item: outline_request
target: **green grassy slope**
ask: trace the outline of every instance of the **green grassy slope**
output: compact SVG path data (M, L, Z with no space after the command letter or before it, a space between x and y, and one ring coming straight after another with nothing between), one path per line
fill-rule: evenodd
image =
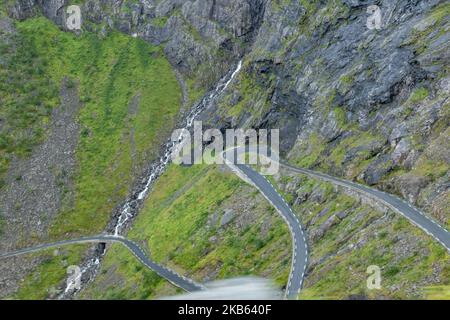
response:
M50 239L59 239L99 233L105 228L112 211L126 196L136 175L136 171L156 156L161 142L169 134L180 106L181 92L170 65L158 47L152 47L143 41L114 32L103 38L86 32L79 36L61 31L46 18L36 18L15 24L23 47L11 61L18 61L11 66L18 69L17 76L24 74L35 81L39 91L36 103L45 115L40 117L34 113L35 109L29 109L37 119L30 122L24 109L10 98L8 108L17 111L18 122L24 126L16 126L17 130L29 127L31 122L39 133L42 123L48 122L51 109L58 101L54 91L65 77L78 89L82 103L78 119L81 129L76 155L78 167L74 177L75 203L65 202L60 214L50 229ZM54 272L49 266L57 262L43 264L27 278L17 296L23 298L45 298L51 288L58 285L64 277L65 269ZM20 94L30 85L23 81L12 84ZM16 153L29 147L17 143ZM46 137L45 133L36 140L30 148ZM80 257L83 249L74 250L74 255ZM130 106L135 97L139 103L136 107ZM11 132L13 136L20 137L20 133ZM11 95L14 89L6 88ZM2 163L4 153L2 148Z
M170 130L179 107L180 97L179 87L169 65L158 48L154 48L140 40L114 33L103 39L99 39L97 35L85 34L78 38L72 34L59 31L53 24L42 18L21 22L18 27L28 43L33 43L39 55L46 58L46 74L58 84L66 75L75 82L79 82L81 98L84 104L79 116L82 128L77 156L80 168L76 183L77 199L75 207L65 211L51 232L55 237L64 234L90 234L102 230L114 205L126 195L132 180L131 145L128 139L132 127L135 132L136 149L142 163L147 151L151 149L151 155L155 155L160 144L160 138ZM130 114L128 107L135 95L141 96L137 114ZM90 223L94 218L98 223Z
M89 245L73 245L56 249L51 249L41 252L29 255L27 258L31 260L37 259L40 263L39 268L40 272L36 272L27 277L20 289L12 298L17 299L34 299L55 298L62 292L55 286L57 282L68 277L67 272L67 268L73 265L77 265L81 259L83 253L88 249Z

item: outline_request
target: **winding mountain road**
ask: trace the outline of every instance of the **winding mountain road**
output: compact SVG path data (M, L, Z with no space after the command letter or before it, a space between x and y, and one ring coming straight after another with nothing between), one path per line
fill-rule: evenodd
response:
M0 258L7 258L40 251L57 247L76 244L91 243L114 242L122 244L143 264L150 269L156 272L160 276L166 279L174 285L188 292L191 292L206 289L203 285L198 284L187 278L178 274L173 271L158 264L149 259L143 249L136 243L120 236L106 235L97 235L99 236L85 237L71 240L67 240L21 249L8 253L0 254Z
M293 243L292 261L291 270L285 294L287 298L293 298L297 296L301 290L308 261L308 244L305 237L305 232L299 220L283 197L277 192L275 187L264 177L250 166L243 164L238 164L237 160L239 153L250 152L244 147L236 147L222 153L222 156L225 162L234 172L244 180L256 187L280 214L288 225L291 235ZM450 252L450 232L416 208L405 201L395 196L373 188L315 171L296 167L289 164L283 161L278 160L279 165L290 171L306 175L312 178L321 180L350 189L385 205L394 211L405 217L432 237L442 245Z
M302 287L305 272L308 260L308 251L307 242L305 237L305 233L299 220L285 200L276 190L267 178L261 175L248 165L243 165L237 164L236 167L242 172L273 206L283 218L287 224L290 231L293 243L292 248L291 270L286 288L285 295L288 298L294 298L299 294Z
M250 147L248 150L246 147L238 146L224 151L221 155L223 161L236 175L259 190L267 200L277 211L285 221L289 229L292 240L292 251L291 268L285 292L285 297L289 299L297 297L302 287L308 261L308 244L306 238L306 234L298 218L294 213L286 201L277 191L270 181L264 176L259 173L249 165L238 163L244 159L239 157L246 153L255 153L257 148Z
M227 164L239 176L249 183L256 187L280 214L288 225L293 241L291 270L285 294L287 298L295 298L301 290L308 261L308 246L303 228L299 220L285 200L265 177L248 165L231 163L225 159ZM414 224L423 230L441 244L450 252L450 233L436 222L408 203L395 196L373 188L315 171L295 167L280 160L280 165L288 170L302 174L353 190L385 205L408 219ZM0 258L6 258L72 244L111 242L121 243L143 264L176 286L189 292L207 289L206 287L174 272L150 260L143 249L136 243L120 236L106 235L87 237L40 245L11 252L0 254Z

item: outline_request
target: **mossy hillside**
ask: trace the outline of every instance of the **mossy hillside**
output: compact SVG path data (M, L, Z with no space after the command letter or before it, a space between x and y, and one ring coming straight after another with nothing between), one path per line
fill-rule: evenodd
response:
M242 72L238 75L239 81L234 87L238 90L240 96L237 103L234 106L229 95L221 102L220 107L224 109L224 117L241 117L251 113L253 117L262 117L268 110L270 106L267 100L268 91L255 81L255 75L246 72Z
M337 138L329 143L320 133L314 131L305 139L299 140L288 156L290 162L298 166L311 168L365 183L363 173L367 171L370 165L383 153L394 153L395 146L389 145L387 136L381 133L379 128L364 130L347 120L345 110L341 107L334 107L333 114L336 124L343 133ZM445 153L441 147L447 143L445 138L448 134L447 124L449 116L449 106L438 96L430 99L428 90L422 87L412 91L409 98L405 100L405 109L408 105L417 110L410 111L416 116L421 112L420 108L428 107L438 103L444 103L439 113L439 118L433 125L428 136L419 131L407 137L410 149L419 154L412 166L408 166L405 161L392 164L392 160L387 161L385 165L391 167L378 184L383 188L393 184L397 186L386 191L402 195L400 189L395 181L400 177L408 175L425 179L430 185L438 182L443 179L448 171L448 163L445 159ZM425 203L426 194L422 194L417 205L422 207ZM413 125L418 128L422 125L420 120Z
M45 139L52 109L58 104L58 86L44 75L46 64L46 60L39 55L35 47L22 34L8 34L0 30L0 99L1 103L0 110L0 116L2 124L0 128L0 189L5 185L3 180L11 162L16 157L22 158L30 155L34 147Z
M324 150L325 144L322 139L318 134L314 133L310 136L309 140L311 143L299 145L296 146L299 154L305 155L304 156L296 157L295 160L292 160L297 166L302 167L309 167L318 161L319 157Z
M424 100L424 99L428 97L429 93L428 89L421 87L423 88L418 88L413 91L410 96L408 101L413 104L416 104Z
M85 32L80 37L61 31L45 18L35 18L17 24L17 28L26 43L33 48L36 56L43 60L42 77L57 85L66 77L77 87L83 104L78 119L81 129L78 148L76 155L78 166L74 176L75 202L72 206L65 206L50 228L50 236L54 239L67 238L98 233L104 230L112 211L127 195L137 172L133 172L133 166L141 167L156 156L162 139L166 137L174 123L174 119L180 106L181 94L178 84L169 64L159 48L150 46L142 41L114 32L101 40L97 35ZM48 288L53 287L61 289L61 283L65 276L65 268L45 278L35 276L41 274L49 274L49 264L42 264L26 279L18 293L18 296L34 298L48 296ZM138 95L140 103L133 112L129 110L131 102ZM135 158L132 157L131 134L134 134ZM74 253L78 262L83 251Z
M366 169L370 163L376 159L377 153L367 150L363 150L351 161L346 163L342 162L348 151L357 148L362 148L366 145L377 142L382 144L386 143L386 137L381 136L382 128L374 128L364 131L357 127L355 123L348 122L345 118L345 106L334 107L336 102L332 99L329 103L321 103L320 106L324 113L331 107L335 108L334 116L343 132L352 131L346 138L328 143L315 133L312 133L310 138L303 142L312 152L300 153L300 158L294 157L291 162L304 164L311 167L320 167L324 170L343 175L349 178L355 178ZM409 38L405 41L404 45L409 48L415 49L415 55L429 55L440 48L431 48L430 44L442 37L448 25L449 4L443 3L432 8L412 30ZM404 110L404 119L398 119L399 122L412 117L419 117L421 104L430 104L439 100L429 88L429 83L417 83L408 96L401 102L401 106ZM440 177L442 172L449 167L439 162L435 165L439 170L437 175L431 167L434 160L421 160L412 168L414 174L422 176L432 176L432 181ZM344 94L356 83L355 74L352 70L340 77L337 88L340 94ZM412 139L421 140L415 145L421 152L436 142L424 139L420 133ZM311 19L315 18L320 11L328 11L324 9L317 10L314 1L308 5L303 4L309 13L306 16ZM432 130L436 132L442 132L446 129L443 125L446 120L445 113ZM440 76L448 75L448 69L443 66ZM395 173L406 168L400 166L392 169ZM318 137L322 144L321 151L317 145ZM393 151L385 144L384 151ZM437 67L440 63L438 58L434 60ZM315 157L316 161L302 161L311 159ZM422 158L431 158L423 154ZM320 95L326 95L323 91ZM434 132L431 138L435 138ZM316 155L320 150L320 156ZM449 107L444 105L444 109Z
M450 3L442 3L434 7L421 22L416 25L409 38L405 40L404 45L413 47L418 55L429 53L431 51L429 47L432 42L442 36L447 32L448 24L448 19L450 15ZM448 73L448 67L444 69L442 74Z
M273 279L279 287L285 286L289 272L291 247L289 233L283 221L272 208L256 191L231 173L216 167L194 166L188 168L172 165L156 183L133 227L128 236L136 241L147 244L152 259L198 281L227 278L248 275L257 275ZM86 291L86 297L106 298L106 294L96 288L113 288L117 280L122 283L121 289L114 289L121 298L151 298L176 292L171 287L158 282L146 286L132 279L150 277L149 272L138 267L139 262L126 257L122 249L117 248L108 252L101 272L93 286ZM226 209L234 210L236 215L233 221L225 226L221 226L221 216ZM251 222L245 222L241 215L249 215ZM214 214L218 215L217 221L213 222Z
M436 285L444 284L448 285L449 270L448 266L450 259L444 248L422 235L415 234L414 226L401 220L399 216L391 216L394 225L380 227L378 230L369 227L367 232L374 236L364 238L364 244L351 248L337 247L345 250L334 254L325 262L315 267L300 298L325 299L342 299L354 296L363 296L372 299L386 298L395 299L427 299L428 295L423 293L430 282ZM381 290L371 290L367 288L366 282L369 275L366 272L369 265L378 265L381 269ZM396 239L395 233L401 237L408 237L411 233L420 238L419 242L411 252L397 256L402 250L401 244L392 244ZM340 230L338 230L325 238L318 251L329 246ZM383 217L373 211L360 226L364 227L364 223L369 224ZM428 275L438 272L438 276L432 278ZM356 245L352 240L347 246Z
M302 136L287 156L291 163L328 172L335 175L366 182L368 174L364 174L369 167L377 168L383 165L376 162L380 156L392 154L397 146L388 138L396 123L406 122L417 137L409 137L419 142L411 148L410 156L416 152L423 152L427 147L437 144L427 134L423 134L423 127L419 125L423 120L424 109L431 108L432 103L442 103L443 97L436 98L437 90L434 81L420 80L406 91L394 98L393 104L384 110L376 108L366 116L366 124L359 120L355 112L344 102L363 86L375 80L380 72L379 67L370 58L370 44L377 36L375 31L357 44L359 54L341 71L332 75L326 68L326 61L330 59L326 50L334 42L325 36L335 29L344 28L348 23L349 6L341 1L300 1L305 11L298 21L298 30L282 41L284 45L267 53L263 41L248 54L244 60L243 72L230 87L229 94L219 106L219 113L226 121L246 126L259 125L272 114L279 111L272 103L273 87L271 81L259 86L265 77L274 77L279 80L274 95L283 97L291 90L296 90L300 96L305 92L309 93L305 98L308 102L299 99L287 107L288 113L305 107L313 116L312 126L303 127ZM448 24L448 3L433 6L410 31L410 37L403 45L414 54L424 56L425 61L432 61L433 68L438 70L441 77L448 73L442 63L440 50L445 47L441 40ZM430 182L435 183L449 167L439 160L436 164L437 172L431 170L435 159L429 153L412 166L403 159L385 171L379 184L392 184L390 174L398 175L413 170L412 174L431 178ZM272 1L267 10L282 13L289 8L291 1ZM445 132L448 120L440 114L436 124L432 124L432 132ZM253 76L251 70L259 67L263 63L270 67L264 72ZM277 27L267 22L267 31L271 34L278 32ZM335 136L320 131L325 127L338 132ZM303 49L311 41L317 41L316 46L309 50ZM286 24L286 29L292 27L293 20ZM311 87L317 88L316 92L308 92ZM424 47L420 54L415 48ZM285 70L285 63L292 71ZM401 194L398 190L386 190ZM310 107L301 105L312 103ZM259 108L268 104L269 108ZM297 49L300 53L294 56Z
M281 287L287 280L290 258L290 238L287 228L270 205L254 190L230 172L223 172L216 168L185 168L173 166L168 172L168 176L184 176L176 179L185 182L176 194L168 190L155 189L131 233L132 238L138 239L138 235L148 235L148 245L156 260L193 274L195 278L202 280L207 269L216 266L221 266L217 278L225 278L247 274L271 276ZM240 201L251 203L250 214L255 216L255 221L241 228L235 225L224 230L217 222L208 226L208 220L214 212L219 213L234 205L241 195L246 199ZM269 229L263 236L260 229L264 221L269 221ZM209 239L215 235L221 240L216 244L211 244ZM182 222L176 225L172 224L174 220ZM161 199L165 199L165 205L161 206ZM236 212L242 205L237 204ZM151 222L158 221L158 225Z
M427 299L434 300L450 300L450 286L446 285L448 286L431 286L424 289L425 293L427 297Z
M257 260L258 250L263 248L268 239L260 239L257 232L259 225L249 226L248 230L243 230L241 234L235 234L236 230L230 230L231 235L225 235L224 243L227 244L209 253L205 258L202 254L209 249L213 249L208 242L208 238L214 235L218 230L218 226L213 226L211 232L206 226L208 216L220 207L220 205L238 191L243 184L239 179L230 172L226 174L210 170L206 172L199 172L198 180L188 189L184 189L184 194L175 199L169 207L161 208L157 202L152 201L148 202L130 235L132 237L139 232L149 235L148 243L153 253L153 257L158 261L168 261L192 272L203 269L211 259L216 262L221 261L223 262L219 276L224 277L231 276L237 270L244 272L249 265L258 266ZM274 228L269 238L275 235L280 236L284 230L281 218L279 222L281 233ZM269 206L265 204L262 208L272 211ZM255 205L254 211L258 211L262 209ZM155 189L157 194L161 194L159 189ZM168 254L177 250L178 254ZM171 170L180 170L178 166ZM259 263L265 264L265 260ZM177 224L172 223L177 220Z

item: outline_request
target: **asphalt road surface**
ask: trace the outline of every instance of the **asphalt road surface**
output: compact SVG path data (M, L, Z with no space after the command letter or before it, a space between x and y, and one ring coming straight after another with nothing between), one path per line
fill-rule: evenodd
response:
M291 269L289 278L285 293L287 298L295 298L299 293L301 289L307 264L308 254L308 249L304 231L299 220L285 200L276 190L270 182L265 177L261 175L252 168L250 166L237 164L236 167L249 178L270 203L272 204L288 225L293 241L293 248L291 264Z
M295 172L307 175L314 178L318 178L325 181L348 188L365 195L376 201L383 203L396 212L405 217L441 244L450 252L450 232L440 225L435 221L410 204L394 195L363 185L346 180L330 176L326 174L306 169L298 168L284 162L280 162L281 165L287 169Z
M291 270L286 290L286 297L295 298L301 290L308 261L308 249L304 231L299 220L285 200L266 178L247 165L235 164L234 166L255 186L274 207L284 219L288 226L293 240L293 248ZM423 230L450 251L450 233L436 222L408 203L395 196L373 188L311 170L299 168L280 161L280 165L289 170L323 180L333 184L345 187L365 195L374 200L382 203L408 219L414 224ZM204 290L204 286L178 274L150 260L140 246L134 242L119 236L101 235L39 245L34 247L22 249L12 252L0 254L0 258L6 258L39 251L51 248L74 244L101 242L118 242L125 246L143 264L176 286L190 292Z
M285 200L276 190L268 180L249 166L244 164L237 164L235 159L238 159L238 154L246 151L244 147L237 147L232 158L226 163L236 168L257 188L276 209L282 216L288 225L293 241L293 247L291 271L286 289L286 298L295 298L301 290L308 261L308 246L305 236L305 232L299 220ZM289 170L295 172L351 189L389 207L390 208L408 219L414 224L423 230L429 235L450 251L450 232L416 208L405 201L395 196L373 188L311 170L298 168L279 160L280 165ZM229 155L224 151L225 158Z
M119 236L107 235L98 235L100 236L85 237L77 239L61 241L53 243L44 244L7 253L0 254L0 258L6 258L36 252L47 249L69 245L75 244L90 243L115 242L120 243L126 247L140 262L150 269L156 272L160 276L166 279L174 285L186 291L191 292L205 289L205 287L166 268L156 263L149 259L143 249L139 245L132 241Z

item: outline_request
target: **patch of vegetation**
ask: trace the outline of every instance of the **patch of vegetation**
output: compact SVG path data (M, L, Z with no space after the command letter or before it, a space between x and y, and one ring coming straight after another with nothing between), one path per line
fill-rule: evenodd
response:
M103 261L101 269L95 280L94 284L86 288L81 294L81 299L108 299L106 300L135 299L140 300L157 298L159 296L167 296L183 292L182 290L177 288L151 270L150 270L134 257L126 248L119 244L114 244L108 251ZM114 269L115 282L109 282L111 278L107 273Z
M448 173L449 165L448 163L441 161L435 161L432 159L421 157L417 162L415 166L411 171L411 173L427 177L434 181L435 180L446 175Z
M429 50L428 45L434 40L443 35L447 32L447 23L449 19L450 13L450 3L441 3L433 8L425 18L421 22L417 24L410 37L405 41L404 45L409 45L413 46L418 54L423 54Z
M427 88L421 87L423 88L418 88L413 91L410 96L408 100L408 102L412 104L416 104L424 100L429 96L429 92Z
M314 13L317 7L318 3L318 1L312 1L304 0L300 0L300 2L307 12L309 14L310 14Z
M243 230L228 230L223 236L222 245L215 247L207 240L212 236L216 235L220 227L216 225L210 229L206 227L208 216L219 211L232 196L242 190L244 183L232 173L222 173L217 170L213 170L171 167L168 172L168 176L181 175L185 177L176 180L190 183L189 188L169 203L164 204L155 199L167 198L174 194L170 190L158 188L152 194L152 201L148 201L136 223L135 227L129 236L147 235L149 247L153 251L153 256L157 261L173 263L177 266L192 272L200 271L212 263L216 264L220 263L219 277L223 278L245 274L254 268L256 274L276 260L268 259L260 260L261 255L265 250L269 250L274 244L268 240L279 239L284 235L288 235L287 230L282 221L274 213L270 216L275 225L271 227L269 233L266 238L260 238L259 233L260 224L256 223ZM270 205L264 202L257 205L255 200L254 212L257 216L269 211ZM280 277L278 281L284 282L283 268L274 271ZM169 258L169 252L178 252L175 257ZM289 249L289 236L283 240ZM255 245L263 240L264 245ZM281 250L272 254L283 254ZM158 224L152 222L158 220ZM177 224L172 223L176 220Z
M188 88L188 96L189 94L188 106L192 106L194 103L199 102L201 98L202 98L206 91L203 87L199 85L198 81L194 78L189 78L185 80Z
M260 196L231 172L222 172L217 167L193 166L188 168L172 165L156 183L146 203L129 234L133 240L147 242L153 259L183 274L187 274L198 281L203 281L207 276L219 279L251 274L273 278L280 287L286 284L290 268L290 238L288 230L283 221ZM112 273L124 281L123 294L133 298L150 298L163 295L168 288L160 283L145 287L138 281L130 281L143 276L143 270L136 270L135 262L123 263L124 259L128 261L122 254L115 250L107 253L107 262L102 269L103 274L96 281L97 285L106 284ZM251 210L255 221L243 228L233 222L221 227L221 217L226 209L232 207L238 195L249 197L255 202ZM87 295L105 299L104 293L92 288ZM263 225L268 225L267 231L262 232ZM235 220L242 213L236 211ZM127 293L127 287L131 289L130 294Z
M229 109L226 111L227 115L237 117L242 115L246 112L251 112L254 117L260 116L264 111L266 106L264 104L261 109L261 105L257 102L265 99L265 94L262 90L260 86L258 86L250 75L243 73L239 75L240 80L238 83L238 89L241 96L242 97L236 105L232 106L228 103L225 102L224 108Z
M303 34L310 36L316 32L320 33L325 31L326 26L329 22L332 25L336 23L341 18L348 16L349 10L348 6L344 4L341 0L335 0L327 1L324 5L319 1L316 0L312 1L304 0L300 0L301 4L306 10L306 14L304 18L299 25L299 31Z
M78 90L83 104L78 117L81 129L78 148L76 154L78 168L74 179L76 200L72 207L65 207L51 227L50 234L53 239L57 239L96 234L104 230L112 211L128 194L135 175L134 166L141 166L156 157L162 138L168 134L172 127L180 106L181 96L180 88L169 63L164 56L160 48L151 46L141 40L113 32L103 40L96 35L85 31L81 36L63 32L45 18L36 18L17 23L17 29L33 58L42 61L39 71L39 78L58 84L67 76L78 84ZM50 266L42 263L37 269L33 276L24 282L21 292L21 297L25 297L28 293L33 297L44 297L51 282L55 285L63 279L63 273L57 273L40 286L34 286L33 277L40 274L48 274ZM138 96L139 104L135 112L130 112L129 105ZM132 148L131 135L134 135L135 158L132 155ZM36 67L22 60L27 69ZM81 257L78 252L76 258Z
M344 95L349 91L353 84L355 80L355 76L352 74L346 74L342 76L341 76L339 80L339 90L340 94Z
M419 235L420 240L412 251L397 257L394 253L400 250L399 245L392 242L395 235L389 226L385 226L383 230L387 230L388 236L383 239L368 238L366 243L362 246L331 257L326 263L316 269L317 275L312 279L308 280L307 289L301 294L299 298L330 299L340 299L347 298L353 295L362 296L369 298L391 298L395 299L428 298L422 294L421 289L417 290L436 266L444 267L441 275L443 284L448 283L448 266L450 259L444 248L435 243L425 235ZM367 290L366 281L368 276L366 272L368 265L378 265L381 269L381 290ZM413 225L407 223L397 231L397 234L406 235L416 233ZM403 218L394 217L395 220ZM421 250L426 251L425 255Z
M381 138L369 132L363 132L359 131L354 133L346 138L341 140L333 149L329 156L327 161L323 161L326 163L332 163L337 167L343 167L345 157L351 149L360 148L358 152L355 151L355 155L354 159L349 159L349 164L353 162L352 176L357 176L363 170L367 167L368 163L364 162L372 157L370 149L368 146L372 143L380 140Z
M67 268L72 265L77 265L81 259L82 255L87 250L87 245L72 245L58 249L53 249L31 255L30 258L39 258L41 262L39 269L46 272L38 272L28 275L24 280L25 285L21 286L18 292L12 297L15 299L26 299L41 300L45 299L49 296L55 297L64 290L64 285L61 280L67 278Z
M319 157L324 150L326 146L325 142L320 138L318 134L314 133L308 138L308 143L303 146L302 147L298 157L291 160L296 165L300 167L306 167L304 168L310 167L318 161Z
M78 38L74 34L61 32L50 22L42 17L19 23L18 29L29 44L33 46L38 56L46 58L45 76L58 83L67 75L79 82L79 91L85 103L80 112L79 119L82 130L77 155L79 170L76 179L77 202L73 208L67 208L60 216L50 232L55 238L61 236L97 233L103 229L109 218L112 208L128 193L133 177L131 152L130 131L134 129L138 165L156 155L160 142L160 137L171 128L180 103L180 92L178 84L169 64L159 49L148 45L144 41L113 32L103 41L94 34L85 33ZM137 114L129 115L128 106L137 94L140 100Z
M333 109L334 115L335 118L337 123L340 128L346 128L347 124L347 118L346 120L345 110L341 107L337 107Z
M166 24L168 20L168 18L164 16L163 17L159 17L152 19L152 24L157 27L163 28Z
M15 157L21 158L29 156L34 146L42 142L47 134L47 128L53 107L57 106L59 93L57 83L44 76L47 61L38 52L35 46L27 40L25 36L19 34L6 37L0 37L0 123L0 188L4 185L3 178L8 169L10 161Z
M450 300L450 285L445 285L441 286L433 286L427 287L424 289L424 293L426 297L426 299L431 300Z

